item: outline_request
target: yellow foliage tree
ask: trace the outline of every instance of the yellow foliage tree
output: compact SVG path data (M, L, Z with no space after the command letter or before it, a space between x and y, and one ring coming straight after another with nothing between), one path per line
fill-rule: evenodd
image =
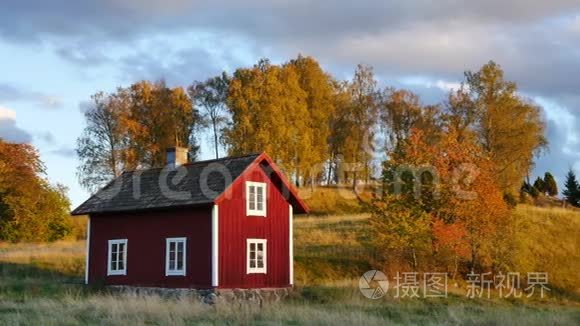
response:
M146 81L142 81L125 88L119 88L113 94L97 93L92 97L93 103L85 112L86 128L77 141L77 153L81 162L77 172L81 185L90 190L95 190L118 175L124 170L132 170L142 168L159 167L165 165L165 150L170 147L179 146L188 147L190 151L190 158L194 160L199 149L193 134L201 121L201 117L184 89L180 87L174 88L167 87L164 82L153 83Z
M493 162L493 168L500 186L504 193L513 195L517 194L524 178L533 166L533 157L548 145L544 133L545 125L542 119L540 109L536 104L518 95L516 83L504 80L504 73L500 66L491 60L476 72L466 71L466 86L456 93L455 101L451 103L451 119L459 125L468 126L474 133L480 144Z
M261 60L256 66L246 69L238 69L234 74L230 85L228 104L232 117L232 123L225 133L226 141L229 146L230 154L235 155L265 151L275 159L285 171L291 175L295 175L297 182L299 178L307 176L315 157L315 153L312 149L314 132L309 121L310 113L308 109L307 94L301 87L298 73L293 65L279 66L270 64L268 60Z

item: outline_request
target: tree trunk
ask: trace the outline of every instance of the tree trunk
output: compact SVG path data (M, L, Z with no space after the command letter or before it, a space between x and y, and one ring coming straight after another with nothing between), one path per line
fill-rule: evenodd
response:
M295 185L298 189L300 186L300 180L299 171L300 170L296 169L295 180Z
M218 142L217 127L215 119L214 121L212 121L213 126L214 140L215 154L215 158L218 159L219 157L218 146Z
M112 139L112 137L109 137L109 143L110 141L109 147L110 145L111 164L111 168L112 172L115 177L119 176L120 174L117 168L116 151L114 142Z
M452 275L452 279L456 279L455 278L458 272L459 263L459 259L458 255L455 255L454 258L454 270Z
M332 153L328 164L328 170L327 185L330 185L331 183L332 171L333 167L333 163L334 159Z
M475 244L472 244L471 247L471 271L473 272L475 269L475 267L477 259L477 249Z

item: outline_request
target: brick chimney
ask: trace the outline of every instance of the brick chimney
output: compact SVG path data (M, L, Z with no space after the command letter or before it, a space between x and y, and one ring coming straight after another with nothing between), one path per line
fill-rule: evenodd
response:
M175 167L188 163L188 149L183 147L171 147L173 148L168 148L166 151L166 165L171 167Z

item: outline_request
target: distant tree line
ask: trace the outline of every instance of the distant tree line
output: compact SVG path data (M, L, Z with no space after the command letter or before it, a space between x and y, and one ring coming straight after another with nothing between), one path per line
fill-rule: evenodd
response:
M238 69L231 75L224 73L203 81L195 81L187 87L168 88L163 82L154 83L143 81L109 94L99 92L93 96L93 104L85 113L87 126L77 145L77 152L81 161L78 174L82 185L93 190L126 169L145 168L162 165L164 148L176 145L189 147L192 161L198 156L201 131L207 129L212 137L213 150L218 158L220 151L233 155L266 150L299 185L346 183L354 185L359 181L379 180L382 171L381 160L399 150L414 129L420 130L429 143L441 138L445 128L454 128L459 140L474 142L493 163L493 173L501 190L506 196L517 197L523 180L533 166L533 158L547 146L539 106L518 94L516 84L505 80L501 67L491 61L476 72L466 72L461 88L450 91L445 103L424 105L418 95L408 90L379 87L371 66L357 65L351 80L338 80L324 70L314 58L299 56L278 66L264 58L252 67Z
M558 186L556 180L550 172L546 172L543 178L538 176L532 184L525 179L521 187L520 197L522 197L526 194L531 196L537 198L540 194L554 197L558 195Z
M529 183L528 181L524 181L521 187L521 193L520 197L523 199L527 195L537 199L541 195L554 197L558 196L559 191L556 180L550 172L546 172L543 178L537 177L533 184ZM564 182L564 188L562 192L563 198L565 202L573 206L580 207L580 186L575 173L572 169L569 169Z

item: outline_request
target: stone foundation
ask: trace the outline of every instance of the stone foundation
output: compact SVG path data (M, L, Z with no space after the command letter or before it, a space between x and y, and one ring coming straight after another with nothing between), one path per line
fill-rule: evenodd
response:
M124 286L113 285L115 286L107 286L108 289L118 293L140 295L156 295L165 298L188 298L208 304L225 303L237 302L241 301L250 302L261 304L265 302L277 302L282 300L290 295L292 288L271 288L249 289L199 289L177 288L166 288L146 287Z

